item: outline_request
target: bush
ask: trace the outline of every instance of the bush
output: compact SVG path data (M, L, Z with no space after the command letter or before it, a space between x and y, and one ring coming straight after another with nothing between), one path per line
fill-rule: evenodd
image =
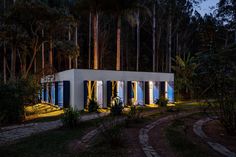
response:
M141 114L143 110L140 108L135 107L137 106L131 106L130 110L128 114L128 119L131 120L137 121L138 120L142 118L141 115Z
M64 126L70 128L75 128L77 125L79 121L80 115L79 111L75 110L72 108L68 108L67 110L66 108L64 115L63 114L62 121Z
M232 98L226 98L219 101L211 104L215 109L215 113L218 117L221 123L229 135L236 135L236 100Z
M92 112L96 112L97 111L99 107L98 103L95 98L93 98L89 100L88 108L88 112L91 113Z
M99 128L104 142L105 142L110 146L114 148L119 147L123 147L124 145L125 140L124 135L124 129L122 121L118 120L120 119L112 118L105 122L104 121L100 123L102 125Z
M161 97L155 101L155 104L157 104L162 107L167 107L168 101L169 100L164 97Z
M1 100L0 109L0 124L5 124L21 122L24 118L24 105L27 104L34 103L37 97L37 89L36 85L31 82L33 81L29 79L27 80L18 80L9 82L6 84L0 84L0 102Z
M118 97L116 97L112 99L111 108L111 115L116 116L118 116L122 114L123 107L122 104L123 104L121 98L117 96Z

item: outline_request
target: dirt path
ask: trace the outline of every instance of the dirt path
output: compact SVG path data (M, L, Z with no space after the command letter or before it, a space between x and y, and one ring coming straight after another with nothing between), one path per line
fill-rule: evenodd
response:
M187 116L197 112L198 111L193 112L184 112L167 116L166 116L155 121L151 123L150 123L141 129L140 128L139 136L139 140L143 150L147 157L160 157L159 151L158 153L157 150L153 148L149 141L151 141L148 139L152 139L152 140L154 139L150 136L149 135L150 130L151 130L156 127L158 127L162 124L166 124L177 118L179 118ZM150 137L152 138L149 138Z
M182 155L177 153L176 151L171 148L166 137L166 128L170 126L172 123L172 121L168 121L168 122L160 124L152 129L149 134L150 140L150 144L153 148L155 150L158 152L159 156L164 157L182 157ZM187 138L192 139L190 140L205 152L207 157L220 157L220 155L212 150L200 139L194 134L193 130L193 126L194 122L195 122L201 118L203 117L198 115L195 115L191 116L177 118L183 120L185 124L185 129L184 127L183 131Z
M197 135L215 151L223 155L223 156L230 157L236 157L236 153L228 149L224 144L220 143L217 142L217 138L211 138L207 135L203 129L203 125L207 124L208 122L212 121L212 119L208 117L207 118L203 118L194 123L194 125L193 129L195 134Z

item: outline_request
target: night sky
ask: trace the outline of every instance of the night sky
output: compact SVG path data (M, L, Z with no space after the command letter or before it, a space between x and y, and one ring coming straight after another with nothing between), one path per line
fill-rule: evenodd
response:
M208 14L213 13L214 9L211 9L211 7L212 7L216 8L216 6L219 1L220 0L207 0L203 2L200 4L200 7L197 7L196 10L203 16L205 15L203 14Z

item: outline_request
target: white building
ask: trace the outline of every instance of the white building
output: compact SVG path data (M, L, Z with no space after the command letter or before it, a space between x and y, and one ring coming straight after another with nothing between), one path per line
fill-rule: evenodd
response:
M83 110L88 101L92 96L95 97L100 106L101 107L105 108L109 106L113 96L119 96L122 100L123 104L139 104L137 105L153 104L156 99L159 99L160 95L165 96L170 102L174 102L174 74L170 73L139 72L127 71L96 70L78 69L74 69L61 72L54 75L53 79L49 79L50 77L48 76L41 80L43 89L42 87L41 97L42 101L58 105L61 107L66 107L70 106L74 108L79 110Z

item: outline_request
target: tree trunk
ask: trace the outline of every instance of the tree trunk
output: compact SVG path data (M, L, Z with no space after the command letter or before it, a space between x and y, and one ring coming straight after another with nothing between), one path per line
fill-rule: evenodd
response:
M158 31L156 45L156 69L157 73L159 69L159 50L161 38L162 31L162 27L160 26L159 25ZM163 73L163 70L162 71Z
M5 41L3 47L4 45L4 52L3 65L4 81L4 84L6 84L7 80L7 68L6 70L7 66L7 64L6 53L7 55L6 50L6 46Z
M33 56L28 67L24 76L23 77L23 78L27 78L28 75L30 70L32 67L34 61L37 53L37 49L36 46L34 46L33 51ZM37 44L36 43L36 45L37 45Z
M69 69L73 68L72 67L72 59L70 55L69 57Z
M153 16L152 31L153 43L152 47L153 45L152 50L153 48L153 57L152 55L153 59L153 72L155 72L156 60L155 61L156 56L155 58L156 54L156 3L154 0L153 11Z
M49 64L51 69L51 73L52 75L53 61L53 45L52 36L50 37L49 46Z
M235 28L234 35L234 40L236 44L236 30Z
M72 69L72 58L69 54L68 61L69 59L69 69ZM71 34L70 30L70 26L69 24L68 36L68 40L71 41Z
M226 33L225 46L224 47L226 48L228 44L228 30Z
M78 44L78 27L76 22L75 31L75 45L77 48ZM77 54L74 61L75 63L75 69L79 68L78 67L78 59Z
M180 56L179 45L179 33L177 31L176 38L176 56Z
M93 31L94 37L94 69L98 69L98 13L96 13L93 17L93 30L94 32Z
M92 25L92 15L90 11L89 18L89 49L88 60L88 64L90 70L91 68L91 37L92 27L91 29Z
M15 77L16 71L16 49L14 46L12 49L11 62L11 79L15 80L15 79L16 75Z
M44 43L43 41L41 49L42 57L42 69L43 75L44 77L45 63L45 59L44 54L45 56L45 50ZM44 38L44 30L42 30L42 38Z
M121 40L120 42L121 38L121 17L120 15L116 18L118 18L117 21L117 33L116 31L117 35L116 44L117 49L116 54L116 70L118 70L119 72L120 68L120 63L121 53L120 55L121 51Z
M37 57L35 57L34 62L34 74L38 73L37 72Z
M136 32L137 34L137 46L136 44L137 48L137 54L136 67L136 71L139 71L139 63L140 49L140 20L139 15L139 11L138 9L136 18L137 24Z
M167 61L168 65L167 63L168 71L169 72L171 72L171 58L172 44L172 26L171 15L169 15L168 26L168 63Z

